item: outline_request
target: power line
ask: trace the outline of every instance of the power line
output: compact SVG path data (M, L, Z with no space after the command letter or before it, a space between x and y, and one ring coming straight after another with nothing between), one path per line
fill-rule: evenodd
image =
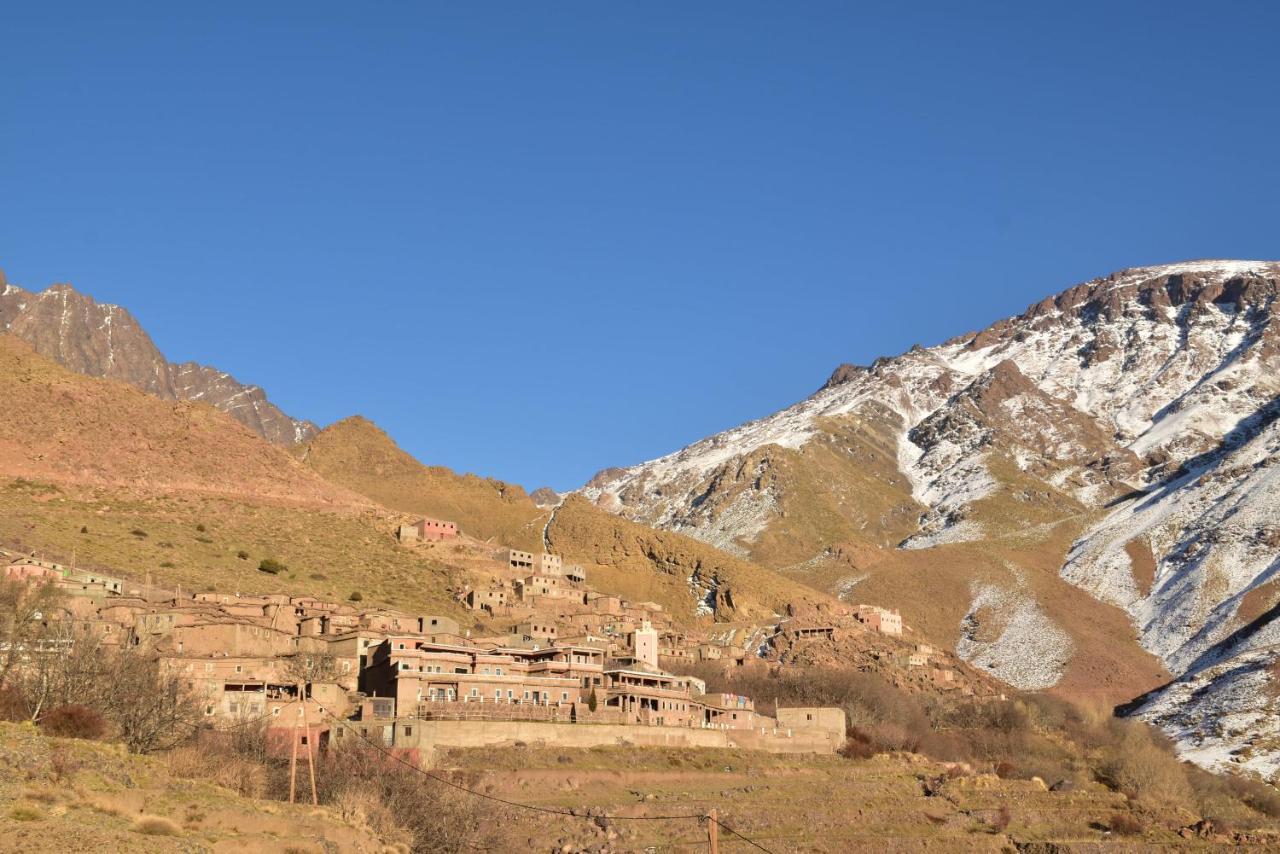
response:
M704 814L627 816L623 815L584 815L570 810L546 807L509 800L472 789L423 769L416 764L405 760L373 741L369 737L316 703L317 707L336 724L350 731L358 738L385 756L417 773L430 779L471 795L513 807L541 813L591 820L603 818L609 821L681 821L686 820L711 821L728 832L767 854L774 854L769 849L715 818Z
M733 835L738 837L756 848L769 854L774 854L770 850L724 823L715 817L707 816L708 820L713 822L721 828Z

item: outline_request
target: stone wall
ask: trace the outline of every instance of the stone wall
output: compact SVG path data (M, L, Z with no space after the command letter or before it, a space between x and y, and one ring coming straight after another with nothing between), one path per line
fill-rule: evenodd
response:
M518 741L533 746L576 748L617 745L689 748L742 748L778 753L833 753L840 743L829 731L817 729L793 730L730 730L677 727L579 723L575 724L532 721L431 721L402 719L411 733L405 734L405 725L395 727L394 747L419 750L426 757L430 757L436 748L455 748L509 746Z

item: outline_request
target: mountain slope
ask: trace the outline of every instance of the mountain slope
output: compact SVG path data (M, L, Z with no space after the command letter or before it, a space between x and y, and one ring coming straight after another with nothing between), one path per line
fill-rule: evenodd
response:
M590 565L593 586L638 600L655 600L668 608L676 619L687 622L699 616L727 620L769 619L789 605L801 606L829 600L823 594L696 540L622 520L574 496L554 508L539 507L520 487L471 475L459 475L446 468L424 466L397 446L390 437L365 418L353 417L331 426L294 451L306 464L331 482L354 490L388 508L411 514L426 514L456 521L467 535L537 551L545 548Z
M1026 638L1060 637L1068 659L1057 675L1006 668L1008 680L1028 688L1070 684L1075 661L1115 642L1114 630L1099 638L1095 624L1113 626L1116 608L1123 610L1140 645L1184 678L1274 643L1271 610L1280 597L1272 584L1277 544L1270 468L1276 456L1273 415L1280 388L1280 315L1272 311L1280 285L1280 264L1273 262L1200 261L1124 271L1075 286L981 332L861 367L842 365L820 391L794 406L648 463L602 472L581 491L600 506L626 516L734 548L745 556L847 595L879 594L901 602L910 621L951 621L958 650L998 672L1018 645L998 638L1022 623ZM1067 607L1064 584L1089 592L1095 599ZM1006 627L979 631L982 613L998 615ZM816 514L830 521L822 530L803 522ZM1090 616L1070 626L1082 606ZM957 596L965 605L936 601Z
M52 559L191 589L309 593L343 599L357 590L368 600L463 616L448 591L455 583L455 572L397 545L390 534L399 518L361 495L327 481L226 414L202 403L164 401L126 384L77 374L39 355L14 336L0 334L0 546L24 553L35 551ZM278 575L257 571L260 560L275 558L289 568Z
M542 547L542 531L550 512L537 507L521 487L473 475L459 475L447 468L423 465L396 445L388 435L369 420L356 416L337 422L295 448L295 455L322 477L368 497L393 510L456 521L466 534L525 549L537 549Z
M273 443L289 445L313 435L317 428L311 423L290 418L269 401L260 387L241 384L225 372L193 363L177 365L167 362L145 331L125 308L97 302L67 285L56 285L35 294L8 283L0 272L0 331L24 339L40 353L79 373L123 381L165 400L201 400L231 415Z
M227 415L201 403L165 401L122 382L96 379L72 372L34 352L29 345L11 335L0 335L0 400L4 400L4 418L0 419L0 470L21 477L84 485L120 487L153 493L177 491L335 506L370 507L372 503L347 490L330 484L300 464L283 449L267 443Z

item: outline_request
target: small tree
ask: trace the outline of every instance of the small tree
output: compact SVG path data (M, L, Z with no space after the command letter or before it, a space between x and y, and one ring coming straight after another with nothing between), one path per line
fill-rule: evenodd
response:
M360 591L353 591L349 597L349 601L355 602L359 602L363 600L363 596Z
M20 661L41 645L43 636L48 633L51 616L60 609L65 600L64 594L54 584L44 581L0 580L0 688L7 687Z
M597 711L598 705L598 698L594 686L588 696L588 709L593 713Z
M122 687L109 693L105 703L107 714L117 724L121 739L133 753L146 753L172 748L190 736L200 725L200 709L182 677L161 667L159 663L130 648L117 654L114 663L113 683Z
M336 682L339 670L336 658L328 652L319 652L311 653L298 652L284 660L283 671L293 682L315 683Z

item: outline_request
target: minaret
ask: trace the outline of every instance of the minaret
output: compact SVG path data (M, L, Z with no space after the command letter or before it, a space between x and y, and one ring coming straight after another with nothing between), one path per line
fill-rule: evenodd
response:
M658 634L649 621L643 620L640 628L634 632L634 655L637 660L648 665L654 669L658 669Z

